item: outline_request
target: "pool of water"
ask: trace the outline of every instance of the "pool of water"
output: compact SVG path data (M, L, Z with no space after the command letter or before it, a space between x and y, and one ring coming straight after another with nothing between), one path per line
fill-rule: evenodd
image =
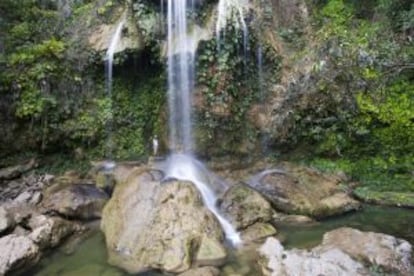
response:
M280 225L277 227L286 247L289 248L306 248L314 246L320 243L325 232L341 227L346 226L351 227L365 231L371 231L384 233L408 240L410 243L414 244L414 210L374 206L366 206L360 211L330 219L314 224L306 226ZM48 276L58 275L63 276L116 276L127 275L122 271L107 264L107 257L103 235L98 231L78 246L76 250L70 254L58 249L48 256L42 259L38 266L27 275ZM231 252L228 262L222 269L224 275L260 275L256 262L256 246L250 246ZM151 272L140 274L140 276L149 276L162 275L156 272Z

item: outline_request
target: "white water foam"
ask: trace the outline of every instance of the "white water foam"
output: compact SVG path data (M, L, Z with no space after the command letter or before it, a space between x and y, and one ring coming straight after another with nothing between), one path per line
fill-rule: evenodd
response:
M186 181L189 181L193 183L201 193L205 206L215 215L222 227L226 237L234 246L242 244L241 238L239 233L234 228L220 213L216 206L217 197L213 191L209 186L209 173L202 163L188 155L180 154L174 154L169 157L167 163L166 178L173 178Z

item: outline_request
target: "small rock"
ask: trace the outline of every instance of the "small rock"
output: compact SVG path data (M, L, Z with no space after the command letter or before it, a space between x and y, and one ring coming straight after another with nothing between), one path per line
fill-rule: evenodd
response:
M1 234L12 227L14 223L14 222L10 215L4 207L0 206L0 234Z
M34 205L37 205L42 199L42 193L38 191L39 192L35 192L30 200L30 203Z
M248 242L257 241L273 235L277 234L277 232L275 228L270 224L266 223L256 223L249 227L241 233L241 237L243 241L244 242Z
M18 197L14 199L14 202L18 204L25 203L29 202L32 197L32 194L30 192L26 191L22 193L21 193Z
M207 237L203 237L195 259L195 261L198 266L217 266L222 265L226 258L227 254L224 247L215 239L211 239Z
M66 238L77 231L81 230L81 226L75 223L63 219L58 217L48 217L44 215L39 215L30 219L29 225L33 230L28 237L32 240L42 249L55 247L58 245Z
M28 238L23 236L18 236L14 234L10 234L0 239L0 275L4 275L18 270L25 269L29 268L36 264L40 258L40 252L38 246L34 244L34 242Z

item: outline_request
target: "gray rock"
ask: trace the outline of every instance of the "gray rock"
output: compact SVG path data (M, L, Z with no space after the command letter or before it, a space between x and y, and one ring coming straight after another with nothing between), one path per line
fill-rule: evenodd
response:
M4 275L10 273L15 272L19 270L26 269L36 264L40 258L40 254L38 246L30 239L26 237L10 234L0 239L0 275Z
M325 234L323 240L322 244L310 250L285 250L278 240L269 237L260 249L260 253L264 258L261 263L264 275L357 275L371 275L370 270L374 267L387 275L401 275L405 276L414 275L414 269L412 263L412 246L407 242L388 235L377 233L367 232L363 232L350 228L339 228Z
M406 241L389 235L371 232L363 232L355 229L343 227L329 232L324 235L320 251L332 248L336 248L341 250L356 260L358 260L363 263L368 263L381 268L388 273L394 273L400 275L414 275L414 268L412 262L412 245Z
M31 160L24 164L9 167L0 169L0 180L9 180L17 178L23 174L24 173L29 171L37 166L37 162L35 159L31 159Z
M70 221L68 221L58 217L48 217L44 215L39 215L30 219L29 224L30 228L34 230L27 236L42 249L55 247L61 243L64 239L78 231L79 231L83 228L80 225Z
M28 203L32 197L32 193L31 193L27 191L24 192L19 195L19 196L14 199L14 202L17 204Z
M101 217L102 210L108 199L108 195L106 193L92 185L84 184L65 184L60 187L52 187L51 191L47 191L44 196L42 206L47 210L56 212L61 215L66 217L87 220Z
M354 260L346 254L337 249L331 249L327 251L320 252L317 254L312 251L310 252L306 250L285 250L278 240L274 238L268 238L260 249L260 254L265 258L262 261L262 271L264 275L279 276L304 275L310 276L327 275L347 276L352 275L369 275L368 270L364 268L362 264Z
M12 227L14 224L14 222L7 210L4 207L0 206L0 234L1 234Z

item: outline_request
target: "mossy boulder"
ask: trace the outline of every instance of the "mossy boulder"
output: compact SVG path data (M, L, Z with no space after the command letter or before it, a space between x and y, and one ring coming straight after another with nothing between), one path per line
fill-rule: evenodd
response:
M220 204L220 208L230 222L239 230L243 229L257 222L267 222L271 220L274 212L269 202L261 195L256 191L241 183L240 184L233 186L229 189L226 192L223 196Z
M276 209L291 214L296 214L309 216L318 218L336 215L358 209L360 207L360 203L347 194L344 188L346 185L340 178L332 175L325 174L314 169L289 163L282 163L277 169L267 170L259 174L251 180L249 184L269 200Z
M354 192L355 196L365 202L383 205L403 207L414 208L414 193L390 192L392 191L374 191L367 188L357 188Z

